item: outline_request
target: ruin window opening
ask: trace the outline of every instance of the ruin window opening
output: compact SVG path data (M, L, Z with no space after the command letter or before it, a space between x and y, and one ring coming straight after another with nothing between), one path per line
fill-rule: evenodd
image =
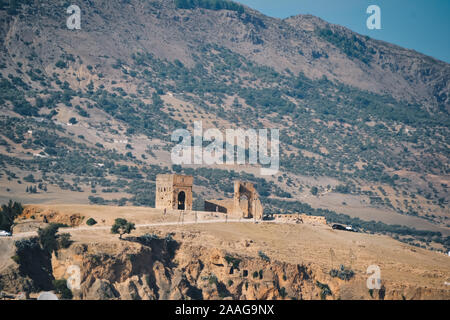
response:
M181 191L178 195L178 210L185 210L185 203L186 195L184 191Z

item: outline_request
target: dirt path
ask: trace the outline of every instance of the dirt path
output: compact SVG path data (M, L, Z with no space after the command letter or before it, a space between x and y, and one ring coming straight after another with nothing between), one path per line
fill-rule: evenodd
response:
M154 227L163 226L178 226L187 225L204 224L227 223L255 223L255 220L233 219L219 219L215 220L202 220L167 222L156 223L140 224L135 225L136 228ZM60 232L70 233L80 231L91 231L93 232L101 230L109 230L112 226L82 226L84 227L68 228L64 228L60 229ZM19 239L27 237L36 236L38 232L25 232L21 233L17 233L12 236L13 239ZM257 221L257 223L264 223L287 224L294 224L290 222L278 221Z

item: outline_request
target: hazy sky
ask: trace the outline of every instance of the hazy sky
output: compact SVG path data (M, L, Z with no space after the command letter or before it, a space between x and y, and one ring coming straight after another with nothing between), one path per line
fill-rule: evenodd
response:
M356 32L412 49L450 63L450 0L235 0L265 14L274 17L283 18L299 14L312 14L332 23L342 25ZM366 25L367 18L371 16L365 12L369 5L378 5L381 10L381 30L369 30Z

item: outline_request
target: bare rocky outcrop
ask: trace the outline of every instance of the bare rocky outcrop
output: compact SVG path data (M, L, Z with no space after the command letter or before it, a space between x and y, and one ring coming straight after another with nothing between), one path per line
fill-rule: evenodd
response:
M399 299L441 299L449 294L440 290L396 283L383 283L382 289L369 291L366 286L366 275L356 275L348 281L332 277L320 266L312 264L296 264L272 260L261 252L256 256L239 254L222 249L215 249L191 244L186 236L184 241L174 241L170 235L165 238L131 237L126 240L112 243L96 243L76 244L67 249L62 250L52 257L53 276L57 279L68 279L67 271L70 265L79 265L81 272L80 279L81 283L80 290L74 290L76 299L123 299L127 300L144 299L231 299L235 300L246 299L254 300L289 299ZM328 286L330 293L325 295L322 285Z
M45 222L41 221L37 221L33 219L25 219L27 220L22 220L16 223L12 226L12 230L13 234L28 232L36 231L40 228L44 228L47 224Z
M0 289L10 293L29 292L38 292L44 290L50 290L52 287L52 282L53 278L51 265L50 254L41 248L36 237L29 239L22 239L15 242L8 240L10 248L7 253L0 256L0 258L4 263L4 267L0 269ZM5 240L0 240L0 243L5 242Z
M442 289L422 287L413 283L404 283L389 281L383 281L381 290L368 290L366 286L366 274L356 273L351 279L345 280L330 276L329 272L321 266L311 263L291 263L272 259L260 251L256 255L247 250L245 255L239 252L193 244L190 240L198 235L188 232L178 234L154 235L147 235L106 242L75 242L68 248L59 250L51 256L46 254L36 245L27 246L25 251L17 249L15 253L24 259L19 264L13 263L0 271L0 290L16 295L20 292L37 293L43 290L50 290L52 279L66 279L72 290L75 299L102 300L149 300L248 299L252 300L293 299L369 299L373 300L390 299L450 299L449 292ZM73 272L78 268L79 275ZM32 263L26 259L34 259Z
M23 212L18 218L18 222L21 226L19 227L21 231L15 231L18 232L33 231L31 230L25 230L27 224L32 225L34 220L36 224L42 222L47 223L58 223L65 224L69 226L74 227L79 226L82 222L84 218L80 214L76 213L71 214L65 213L61 213L57 211L50 209L43 209L36 206L30 205L25 207ZM33 227L30 228L33 229Z
M171 246L177 246L174 240L154 239L144 244L137 238L111 244L77 244L68 249L62 250L52 257L53 276L57 279L70 277L67 271L71 265L79 265L81 272L81 290L75 290L75 297L82 299L217 299L223 298L238 299L311 299L317 297L319 292L315 285L311 270L306 266L296 265L275 261L266 261L259 257L252 257L232 255L218 249L212 250L206 248L183 246L174 256Z

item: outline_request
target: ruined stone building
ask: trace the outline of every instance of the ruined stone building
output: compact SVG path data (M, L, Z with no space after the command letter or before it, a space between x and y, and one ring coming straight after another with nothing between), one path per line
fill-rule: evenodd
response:
M159 174L156 179L156 192L155 207L159 209L180 210L192 210L193 196L192 197L193 177L191 176L180 175L174 174Z
M217 200L205 200L205 211L219 212L228 214L233 216L245 218L254 218L261 221L263 214L263 208L257 192L253 184L249 182L235 181L234 184L234 195L233 199Z

